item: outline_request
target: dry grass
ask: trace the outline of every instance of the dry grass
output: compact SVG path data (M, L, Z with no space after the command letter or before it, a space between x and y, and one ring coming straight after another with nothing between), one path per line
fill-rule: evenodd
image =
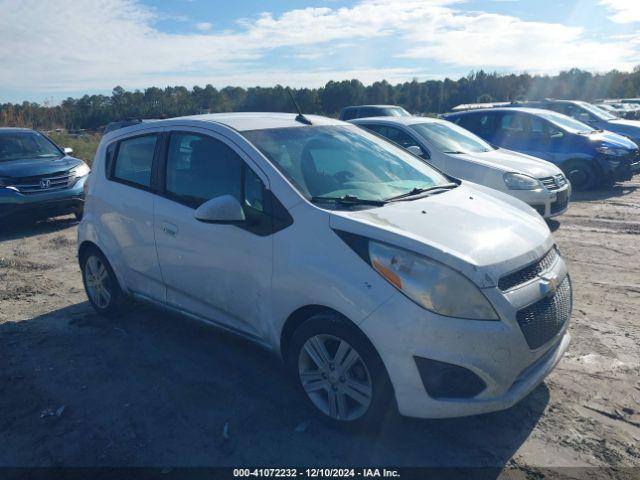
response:
M49 270L49 269L53 268L53 265L41 263L34 262L20 258L12 258L0 257L0 269L10 269L15 270L20 272Z
M68 147L73 149L73 156L84 160L88 165L92 164L94 156L102 136L98 134L93 134L73 135L53 132L48 135L58 146L63 148Z

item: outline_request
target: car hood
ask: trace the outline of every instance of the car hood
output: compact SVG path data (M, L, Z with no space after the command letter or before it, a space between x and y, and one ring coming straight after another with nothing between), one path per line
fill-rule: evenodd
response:
M632 150L639 148L636 144L628 138L620 134L605 130L605 131L591 133L585 136L589 141L617 148L626 148Z
M607 122L609 129L614 131L619 134L629 135L634 138L640 139L640 121L635 120L619 119L611 120Z
M51 159L34 158L30 159L29 158L0 162L0 177L11 177L15 178L22 177L46 175L68 170L82 164L82 160L72 157L66 156L61 158Z
M417 200L393 202L378 208L359 210L336 210L332 212L329 223L331 228L357 234L416 252L443 263L463 273L481 287L494 287L501 276L536 260L544 255L553 245L553 240L547 224L534 210L521 201L500 192L464 181L460 187Z
M547 177L563 173L558 167L547 161L524 154L500 148L488 152L461 154L451 154L451 156L465 160L471 160L477 163L485 165L489 167L497 168L505 172L514 172L523 173L536 178Z

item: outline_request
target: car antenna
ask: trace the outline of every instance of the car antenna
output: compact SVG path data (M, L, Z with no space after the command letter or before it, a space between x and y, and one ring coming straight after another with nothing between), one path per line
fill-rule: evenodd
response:
M305 117L295 99L289 88L288 87L287 91L295 107L298 114L295 118L296 119L294 120L307 125L312 125L312 122L306 117Z

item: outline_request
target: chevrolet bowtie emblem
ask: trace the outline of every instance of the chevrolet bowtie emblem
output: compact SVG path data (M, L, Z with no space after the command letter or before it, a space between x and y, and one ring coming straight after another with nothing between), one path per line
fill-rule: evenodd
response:
M545 295L552 295L557 289L559 285L559 280L557 275L553 274L544 274L540 275L541 283L540 281L541 289Z

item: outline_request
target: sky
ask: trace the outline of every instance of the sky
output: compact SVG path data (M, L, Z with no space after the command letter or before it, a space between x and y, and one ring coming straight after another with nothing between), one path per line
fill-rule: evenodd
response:
M328 81L357 78L367 85L383 78L392 83L426 79L458 78L474 70L551 74L574 67L600 72L616 69L627 71L640 64L640 0L283 0L277 1L233 0L0 0L0 103L28 101L57 103L70 96L98 93L109 94L116 85L132 90L173 85L195 86L263 86L320 87Z

